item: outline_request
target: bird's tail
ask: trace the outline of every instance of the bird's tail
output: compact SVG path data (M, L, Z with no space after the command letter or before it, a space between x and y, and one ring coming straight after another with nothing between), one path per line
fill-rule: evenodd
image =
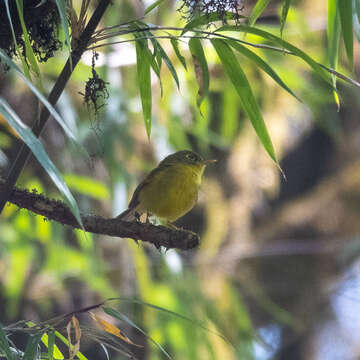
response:
M115 218L123 221L132 221L136 220L136 209L134 208L129 208L123 212Z

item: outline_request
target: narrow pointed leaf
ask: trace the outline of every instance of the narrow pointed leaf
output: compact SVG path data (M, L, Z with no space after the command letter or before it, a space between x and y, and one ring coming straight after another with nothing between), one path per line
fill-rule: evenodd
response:
M166 357L171 360L172 358L160 344L154 340L143 330L132 321L125 315L112 308L107 307L103 307L104 312L113 317L119 320L124 321L129 325L136 329L149 339L155 346L157 346Z
M347 55L351 68L353 68L353 31L352 8L352 0L337 0L339 12L343 38Z
M171 61L167 55L165 51L159 42L154 38L152 38L150 39L154 47L155 48L156 48L159 53L161 57L164 61L172 75L175 81L178 88L179 90L179 81L176 70L175 69Z
M148 49L147 44L144 42L147 40L137 40L136 43L137 69L137 76L142 106L145 125L148 137L150 138L151 128L152 102L151 79L150 68L150 64L147 51Z
M152 10L160 5L164 0L158 0L156 1L146 8L144 14L145 12L145 15L149 14Z
M197 101L198 108L200 108L202 102L207 95L209 90L209 74L208 67L203 48L200 40L196 38L191 38L188 44L191 53L193 58L194 65L196 78L199 86Z
M213 22L218 21L231 20L236 19L236 14L235 14L231 12L226 12L225 14L221 14L217 12L214 12L209 14L200 16L195 18L186 24L183 30L181 35L183 35L187 32L200 27L204 25L210 24ZM240 18L245 18L244 16L240 16Z
M239 64L233 52L229 46L225 41L218 39L212 39L211 41L224 67L225 71L232 82L239 96L242 107L249 118L261 142L271 158L277 163L275 152L269 135L258 105L245 74Z
M0 325L0 353L6 356L6 359L11 360L15 359L11 351L6 334Z
M35 335L30 335L30 337L27 343L24 354L23 359L24 360L33 360L38 358L37 354L38 352L38 347L41 340L42 335L44 334L40 333Z
M17 132L20 137L29 148L48 174L61 193L64 199L67 203L70 209L80 225L83 227L79 209L77 204L66 184L61 174L50 159L47 154L40 140L36 137L28 126L24 124L15 112L4 99L0 98L0 112L12 128Z
M184 56L180 53L179 47L178 40L174 38L173 37L170 41L173 47L175 53L181 63L185 69L186 71L187 69L186 60Z
M265 72L284 89L288 92L298 100L301 101L283 81L275 71L271 68L269 64L265 62L262 58L255 53L250 50L246 47L239 43L239 42L231 40L225 40L226 43L255 63L257 66Z
M56 3L60 17L61 21L62 28L64 32L65 36L66 44L68 48L69 52L70 55L71 53L71 43L69 31L69 24L67 14L66 5L67 7L66 0L56 0ZM72 60L71 55L69 58L71 62ZM70 62L71 68L72 66L72 62L71 64Z
M30 89L39 99L47 109L48 109L50 113L63 129L68 137L76 142L76 139L73 133L69 127L54 108L48 101L34 85L26 77L21 71L17 65L0 49L0 59L5 62L8 66L16 72L18 76L22 78Z
M283 35L283 31L286 21L288 13L291 3L292 0L284 0L283 3L281 15L280 24L280 32L281 38Z
M251 26L253 25L266 8L270 0L258 0L251 12L248 20L248 24Z
M339 48L341 28L340 25L340 19L337 4L337 0L328 0L328 25L327 29L328 35L328 52L330 67L335 70L337 69L338 61ZM338 95L335 90L333 92L335 101L339 109L340 104ZM333 87L336 89L337 76L331 75Z
M330 74L318 63L312 58L300 49L277 36L270 33L261 29L244 25L240 25L234 26L226 25L216 30L220 32L225 31L236 31L250 33L261 37L293 53L293 55L300 57L303 60L313 69L315 73L322 77L326 82L332 86L332 82Z

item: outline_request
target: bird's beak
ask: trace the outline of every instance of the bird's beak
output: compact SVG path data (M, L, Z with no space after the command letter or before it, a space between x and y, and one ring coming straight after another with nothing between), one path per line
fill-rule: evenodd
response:
M212 160L205 160L202 162L206 165L217 162L218 161L214 159Z

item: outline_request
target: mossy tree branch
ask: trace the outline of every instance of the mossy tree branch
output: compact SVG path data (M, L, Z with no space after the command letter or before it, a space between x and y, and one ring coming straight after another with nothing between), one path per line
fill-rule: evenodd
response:
M127 222L114 218L109 219L93 215L83 215L82 220L85 230L92 233L101 234L118 237L135 239L135 241L139 240L153 244L158 248L162 246L168 249L175 248L185 250L191 249L199 245L199 236L193 232L181 229L173 229L163 226L156 226L150 223L132 222ZM61 201L48 198L34 191L32 192L14 187L9 197L9 202L43 216L50 220L56 221L64 225L68 225L74 228L81 228L66 204ZM4 188L6 184L0 184L0 193Z

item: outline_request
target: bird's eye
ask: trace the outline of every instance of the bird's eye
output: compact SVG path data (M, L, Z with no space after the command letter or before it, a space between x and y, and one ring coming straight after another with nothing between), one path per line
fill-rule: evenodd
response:
M192 161L196 161L196 155L192 153L190 153L186 155L187 158Z

